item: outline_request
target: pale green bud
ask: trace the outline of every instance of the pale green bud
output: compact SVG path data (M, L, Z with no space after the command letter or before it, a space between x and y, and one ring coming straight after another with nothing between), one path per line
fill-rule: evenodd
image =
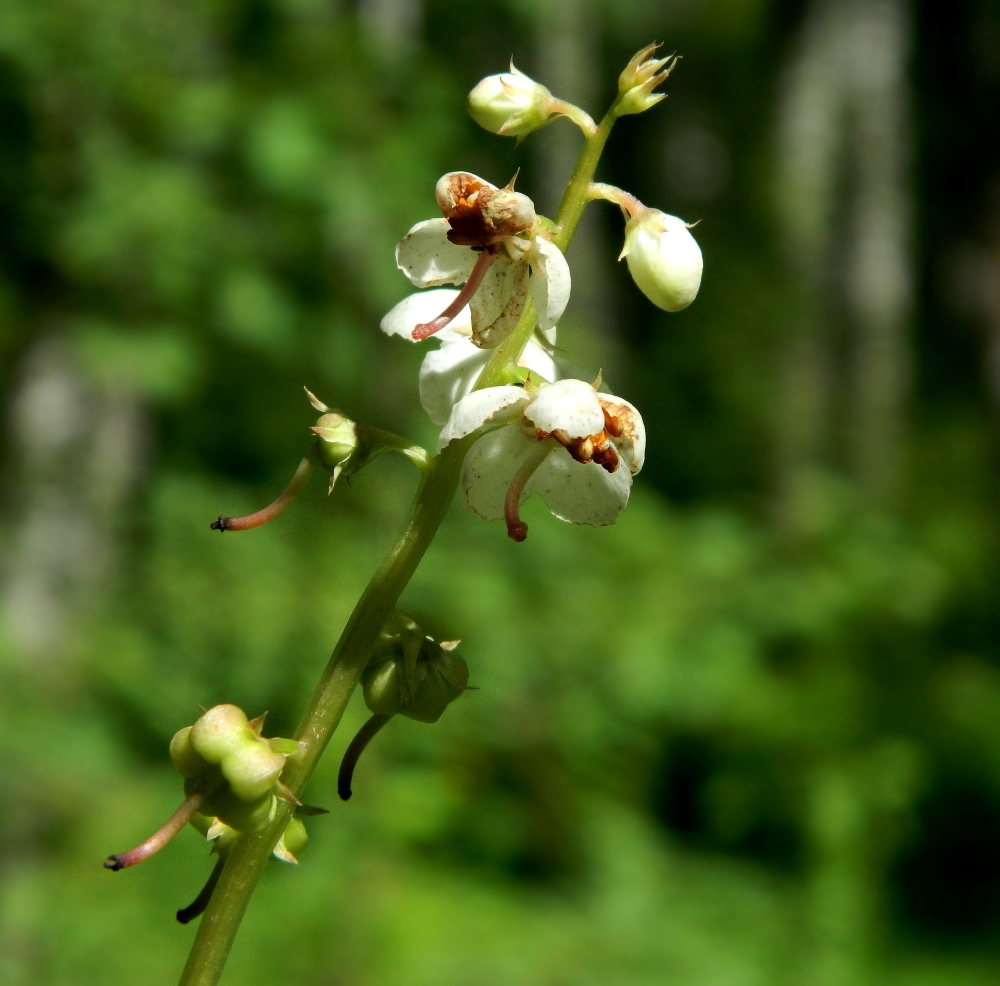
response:
M489 76L481 80L468 95L467 107L471 117L483 128L496 134L521 138L547 123L553 111L550 107L552 96L547 88L536 82L516 69L512 61L510 72Z
M625 225L625 243L619 259L626 258L631 276L641 291L654 305L668 312L684 310L695 299L700 286L703 268L702 252L687 226L681 219L653 209L646 209L639 212Z
M672 55L664 59L655 59L650 57L660 45L652 44L636 53L619 77L619 88L620 98L615 110L617 116L641 113L665 98L665 94L653 92L669 75L677 63L677 57Z
M220 764L225 757L255 740L255 736L248 726L248 721L244 712L235 705L221 704L210 709L199 718L193 726L190 735L190 741L195 751L211 764Z

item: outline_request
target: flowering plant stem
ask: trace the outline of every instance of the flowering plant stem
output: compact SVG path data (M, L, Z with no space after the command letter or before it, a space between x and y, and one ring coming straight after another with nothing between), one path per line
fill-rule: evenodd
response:
M450 444L427 465L407 527L362 594L336 646L305 712L297 736L302 751L289 759L281 778L295 795L300 795L337 727L382 628L439 528L457 488L464 458L477 436L473 435ZM260 832L243 834L229 854L201 923L178 986L215 986L219 980L233 941L258 880L291 815L292 805L279 801L275 818ZM599 160L617 115L618 98L596 129L588 136L558 210L555 244L565 253L589 199L589 190ZM504 371L516 364L536 325L535 309L529 302L512 334L495 349L475 386L479 389L498 384Z

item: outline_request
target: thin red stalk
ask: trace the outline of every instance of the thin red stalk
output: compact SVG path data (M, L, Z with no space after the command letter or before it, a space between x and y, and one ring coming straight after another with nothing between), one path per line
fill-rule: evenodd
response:
M207 794L202 791L190 795L159 830L138 846L122 854L109 856L103 864L106 869L117 871L138 864L151 856L167 845L184 826L201 805Z
M547 442L539 444L526 458L515 475L508 489L504 504L504 513L509 537L517 542L522 542L527 538L528 525L519 518L520 500L528 481L547 456L551 450Z
M469 302L479 287L494 258L495 254L485 249L479 256L473 269L468 279L456 298L441 314L430 322L418 324L412 332L412 338L417 341L423 340L447 326Z
M211 524L210 528L221 532L246 530L262 526L279 516L294 500L307 482L318 456L318 448L314 444L300 462L289 484L276 500L266 507L252 514L234 518L219 516L218 520Z

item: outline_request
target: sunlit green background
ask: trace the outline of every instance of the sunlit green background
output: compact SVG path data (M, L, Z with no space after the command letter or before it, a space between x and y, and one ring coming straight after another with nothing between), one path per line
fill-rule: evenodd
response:
M172 918L196 894L212 864L192 829L146 865L112 876L100 861L147 836L181 800L166 743L206 705L234 701L287 735L363 584L403 523L415 475L387 457L327 498L320 481L272 527L220 538L207 523L266 504L292 474L314 418L301 385L350 413L432 444L434 433L415 396L420 347L380 336L378 318L408 290L391 250L412 222L434 215L433 182L444 170L469 169L501 185L520 166L519 184L551 215L581 140L563 121L515 146L480 130L463 113L467 89L509 61L598 114L630 54L653 38L684 55L662 106L619 124L599 175L697 226L707 265L701 297L687 313L669 317L646 303L619 264L621 217L599 203L571 251L576 294L559 336L567 356L640 406L650 435L648 464L618 525L601 531L564 526L532 504L529 541L518 546L456 505L402 603L434 636L460 639L476 687L435 726L393 720L362 760L349 805L335 798L336 762L365 713L357 695L307 797L326 808L298 869L271 863L236 944L225 983L308 986L821 986L990 984L1000 977L1000 587L997 465L1000 393L1000 11L991 0L482 0L4 0L0 5L0 371L3 390L0 615L0 981L6 986L172 984L195 932Z

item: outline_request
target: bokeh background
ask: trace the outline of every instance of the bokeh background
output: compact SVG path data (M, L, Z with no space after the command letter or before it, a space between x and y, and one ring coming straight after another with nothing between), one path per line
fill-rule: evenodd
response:
M649 306L617 263L622 221L612 206L594 205L571 251L576 293L560 334L567 356L640 406L649 429L650 455L629 509L610 530L572 529L529 506L530 540L518 546L456 505L402 603L436 637L460 637L477 687L433 727L394 720L363 758L349 805L335 799L337 758L365 715L357 695L308 796L328 808L298 869L270 864L236 945L225 983L315 986L822 986L986 984L1000 976L1000 130L1000 8L990 0L361 0L6 0L0 6L0 379L3 390L0 617L0 982L14 986L174 983L194 932L173 922L211 869L205 846L190 829L147 865L113 876L100 863L150 833L181 798L165 749L172 733L214 702L235 701L288 735L357 595L404 520L415 476L387 457L327 498L321 480L271 528L220 538L207 523L267 503L291 475L314 419L301 385L348 412L430 444L434 432L415 399L419 347L380 336L378 318L409 289L391 254L410 223L434 214L433 181L459 167L502 183L520 166L519 184L551 215L581 139L564 121L515 146L475 128L462 109L468 88L509 61L598 115L630 54L653 38L684 55L661 107L619 123L599 176L693 222L707 261L701 298L673 317Z

